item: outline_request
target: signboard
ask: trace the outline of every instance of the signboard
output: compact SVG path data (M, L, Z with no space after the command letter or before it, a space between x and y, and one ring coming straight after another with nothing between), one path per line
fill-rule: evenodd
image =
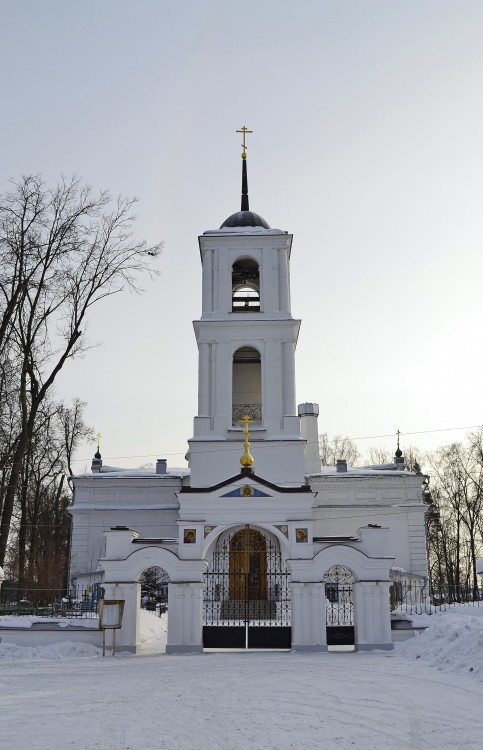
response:
M103 656L105 656L105 634L108 629L112 630L112 655L115 654L116 641L115 637L116 629L121 628L125 600L111 600L101 599L99 602L99 627L103 633Z
M125 600L101 600L99 603L99 628L103 630L107 628L112 629L116 629L121 628Z

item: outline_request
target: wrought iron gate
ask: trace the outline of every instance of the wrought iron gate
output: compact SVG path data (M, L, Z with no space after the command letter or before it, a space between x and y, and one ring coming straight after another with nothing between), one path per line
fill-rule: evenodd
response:
M325 586L326 612L326 623L327 645L354 645L354 620L353 589L354 577L351 571L343 566L335 565L324 574L323 579Z
M234 534L226 537L219 541L214 551L212 563L205 575L205 584L203 614L203 643L206 648L291 648L291 626L290 573L281 556L278 544L267 538L258 531L247 526Z

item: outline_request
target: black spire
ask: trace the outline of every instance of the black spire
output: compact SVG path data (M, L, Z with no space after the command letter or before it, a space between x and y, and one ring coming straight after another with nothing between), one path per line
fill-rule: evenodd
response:
M241 209L238 213L233 214L226 219L221 226L220 229L227 227L231 228L242 227L261 227L266 229L270 229L268 223L260 216L254 213L249 210L248 185L246 158L247 160L246 133L253 133L244 125L237 133L243 134L242 153L242 179L241 202Z
M244 153L242 156L242 181L241 204L241 211L249 211L248 185L247 174L246 154Z

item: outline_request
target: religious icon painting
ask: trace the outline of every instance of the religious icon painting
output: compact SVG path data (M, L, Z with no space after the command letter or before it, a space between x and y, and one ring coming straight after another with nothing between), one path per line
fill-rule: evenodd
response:
M307 543L308 541L308 532L307 528L297 528L296 531L296 543Z
M192 544L196 543L196 529L195 529L189 528L191 529L184 529L184 543L187 544Z

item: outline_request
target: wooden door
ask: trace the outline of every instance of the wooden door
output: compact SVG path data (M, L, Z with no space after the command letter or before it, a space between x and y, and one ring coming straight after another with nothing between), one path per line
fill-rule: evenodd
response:
M263 535L257 530L246 528L236 533L233 537L230 544L230 599L241 600L265 600L267 596L267 558L266 541Z

